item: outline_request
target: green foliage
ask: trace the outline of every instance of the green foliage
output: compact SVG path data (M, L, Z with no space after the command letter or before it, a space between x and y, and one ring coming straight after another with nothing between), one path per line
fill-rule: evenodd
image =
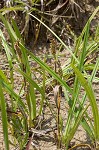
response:
M2 118L3 128L4 134L5 146L7 150L9 149L8 132L8 124L7 117L6 104L4 96L3 91L10 95L11 108L12 114L9 122L11 130L13 131L12 134L15 138L21 150L26 147L28 141L30 130L31 128L35 128L36 124L33 120L37 119L37 116L42 114L43 109L43 105L45 101L49 104L49 108L50 106L49 102L47 102L46 97L45 87L55 79L58 85L60 85L63 89L66 101L69 107L68 110L68 115L65 126L63 131L63 124L62 115L60 119L60 114L57 114L59 118L58 127L60 138L58 142L62 141L66 146L67 150L70 142L73 138L80 124L89 135L92 140L97 143L99 140L99 133L98 129L99 123L99 114L95 96L92 86L92 82L97 79L95 76L99 67L99 58L97 59L96 64L89 64L90 60L86 60L90 53L91 54L99 50L98 33L99 28L97 26L95 37L92 41L89 38L89 33L90 23L98 11L99 7L97 7L95 11L89 19L84 28L80 36L75 38L75 45L73 50L66 45L46 24L34 15L31 12L33 8L26 14L34 18L38 21L50 31L59 41L70 53L70 58L66 61L64 66L66 66L62 68L63 73L62 77L50 68L46 63L36 56L26 48L24 42L17 26L16 22L12 19L11 23L8 22L2 14L0 14L0 18L1 18L7 30L10 37L10 42L8 43L5 38L2 31L0 29L0 35L3 47L6 53L9 65L10 71L10 78L8 79L1 69L0 72L0 105L2 114ZM42 77L42 81L40 83L34 79L34 73L30 64L30 58L33 63L35 61L40 67L36 70L41 73ZM19 72L22 78L22 81L19 93L15 93L14 84L14 72ZM93 114L94 122L91 121L90 117L87 112L88 106L91 106ZM67 83L73 76L73 86L69 86ZM37 106L38 99L37 98L37 91L39 95L40 102L39 109ZM90 65L92 72L89 76L86 71L90 70ZM84 105L88 97L90 104ZM84 94L82 97L81 92L82 88L84 88ZM13 61L17 62L17 67L14 67ZM23 6L23 2L19 1L19 5ZM33 5L35 1L28 1ZM24 96L24 101L21 95L22 92ZM59 107L59 103L58 104L57 108L60 113ZM8 9L12 12L12 7ZM52 76L49 78L48 73ZM3 15L5 10L0 10L3 11ZM58 101L60 96L56 100ZM52 113L52 108L50 108Z
M8 125L7 118L6 105L4 96L2 86L1 84L2 82L1 74L0 76L0 106L2 114L2 119L3 131L4 135L5 149L8 150L9 150L9 146L8 135Z

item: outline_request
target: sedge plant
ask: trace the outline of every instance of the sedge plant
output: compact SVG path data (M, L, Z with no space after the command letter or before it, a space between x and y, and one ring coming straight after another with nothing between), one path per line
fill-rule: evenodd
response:
M97 58L97 62L95 65L93 64L91 69L93 70L92 75L88 76L86 72L86 68L88 69L89 66L84 64L84 60L85 61L88 54L98 49L97 36L97 31L96 34L95 39L93 43L90 43L90 46L88 46L89 36L89 26L91 21L99 9L98 7L90 18L83 30L81 34L76 40L76 45L74 51L74 53L53 31L40 20L29 12L28 14L37 20L49 30L71 54L71 60L69 65L72 70L74 78L74 84L72 88L67 84L65 80L58 75L44 62L39 58L37 57L25 47L24 42L19 31L17 26L14 20L12 20L12 26L0 13L0 18L1 18L9 34L11 43L9 45L0 29L0 35L2 40L2 44L6 52L9 65L12 69L13 72L11 73L10 80L6 78L2 70L0 74L1 77L0 88L6 91L11 97L11 103L12 105L11 110L14 111L11 120L11 126L13 130L13 134L18 142L21 150L27 145L27 143L29 136L29 129L36 126L33 123L33 119L35 119L37 115L42 113L44 99L45 97L45 83L46 85L45 76L45 71L58 81L58 82L63 88L65 94L66 102L69 106L67 120L64 128L61 129L61 138L67 149L70 142L74 136L75 132L76 132L79 125L81 124L88 133L91 139L97 143L99 139L99 133L98 129L99 123L99 115L95 97L92 87L92 81L94 80L96 72L99 68L99 61ZM43 89L40 84L33 80L32 76L33 76L29 62L29 56L31 57L32 61L34 61L40 66L42 70L43 80ZM22 75L23 81L19 93L14 93L13 71L18 71ZM85 106L86 96L89 98L90 105L92 108L94 123L92 123L89 116L87 112L89 105ZM8 137L7 124L6 109L4 109L5 111L6 124L3 123L5 127L4 134L5 144L8 150ZM37 111L36 102L36 91L40 92L41 106L39 107L39 111ZM81 89L83 86L85 93L84 97L79 98ZM25 95L26 100L23 101L20 95L23 89ZM15 59L18 64L18 68L13 68L13 59ZM6 108L5 106L4 96L2 94L2 107ZM20 142L21 135L25 138ZM66 75L66 71L69 67L65 68L67 69L63 69ZM89 122L88 125L87 118ZM0 110L3 111L3 109Z

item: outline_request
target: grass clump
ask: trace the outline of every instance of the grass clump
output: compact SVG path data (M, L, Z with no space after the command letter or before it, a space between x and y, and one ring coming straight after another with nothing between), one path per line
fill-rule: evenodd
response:
M65 66L60 70L63 71L61 75L56 73L56 69L52 70L45 62L46 57L43 62L40 57L35 56L32 52L27 49L17 26L16 22L12 19L11 23L8 22L2 14L0 14L0 18L1 18L6 28L10 38L9 44L4 36L2 31L0 29L0 35L3 47L6 53L7 58L9 63L10 75L8 79L2 70L0 70L0 87L1 91L0 98L1 103L0 104L2 116L2 121L4 134L5 146L7 150L9 150L8 129L10 126L12 136L14 137L15 143L12 143L15 147L17 142L19 147L21 150L30 146L31 140L33 138L33 134L32 129L38 129L39 116L42 116L45 102L49 108L51 112L55 112L54 116L56 121L57 127L57 147L60 148L62 144L64 145L67 150L70 142L73 138L80 124L88 134L92 141L96 144L96 148L98 148L99 136L99 132L98 128L99 124L99 116L98 107L95 96L94 91L92 87L92 82L95 80L99 80L95 77L96 75L98 69L99 71L99 58L97 58L96 63L91 64L87 63L92 61L87 59L89 55L98 51L99 43L98 41L99 37L98 33L99 27L97 27L95 36L93 40L89 40L89 30L91 21L99 10L99 6L97 8L89 19L84 28L80 36L75 38L75 45L73 50L66 45L45 23L34 15L30 12L26 13L38 21L50 31L59 41L63 45L66 50L70 52L70 57L67 61ZM54 89L54 99L56 103L56 112L50 106L50 102L47 101L46 94L46 85L55 80L55 82L52 86ZM60 112L61 108L61 89L63 90L65 97L65 101L68 106L68 110L66 110L68 114L66 120L64 124L63 117ZM15 92L14 73L17 72L21 75L22 80L21 85L18 93ZM10 95L10 106L11 116L7 115L8 111L6 105L4 93L5 92ZM41 81L35 79L35 72L33 72L33 69L41 74ZM93 115L93 120L92 122L87 110L89 106L91 106ZM32 62L36 62L39 67L37 69L33 66L30 65L30 58ZM71 86L66 83L73 78L73 85ZM58 58L55 53L53 56L56 64ZM81 97L81 92L82 88L85 94ZM91 69L92 73L88 75L87 71ZM88 98L89 100L88 105L84 105ZM14 60L17 65L15 68L14 64ZM49 82L47 81L49 77Z

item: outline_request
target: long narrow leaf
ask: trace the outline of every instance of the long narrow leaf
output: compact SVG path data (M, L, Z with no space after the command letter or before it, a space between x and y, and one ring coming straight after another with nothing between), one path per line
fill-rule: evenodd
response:
M31 80L31 77L27 75L27 74L20 70L18 70L27 80L30 84L31 84L39 91L42 96L44 96L44 94L42 90L35 81L34 82L32 78Z
M89 82L85 79L80 71L73 65L72 66L72 67L74 70L79 80L79 81L84 88L88 97L89 98L92 109L94 120L94 129L95 135L96 137L94 138L99 139L99 131L98 126L99 128L99 114L97 105L95 96L91 85L90 82Z
M24 111L26 111L27 113L27 111L26 107L24 103L21 99L20 96L15 93L11 87L11 86L4 82L4 80L0 79L0 83L11 96L12 93L13 98L17 101L18 105L24 109Z
M43 22L35 16L32 14L30 13L28 14L37 20L50 31L60 42L66 49L67 50L68 50L78 64L79 64L79 61L78 60L73 53L71 49L67 46L66 45L55 33L56 32L54 32Z
M5 100L3 92L2 86L0 83L0 99L1 107L1 111L2 115L1 113L2 117L2 121L3 129L4 138L5 146L5 150L9 150L9 146L8 135L8 127L7 118L6 107Z
M43 68L50 74L63 86L71 93L72 93L72 92L71 88L67 85L65 81L60 78L46 63L42 63L44 62L42 61L38 58L32 53L28 51L26 52L29 53L32 59L34 60Z
M1 13L0 12L0 17L2 20L8 32L8 33L10 36L12 44L12 46L17 39L17 37L14 31L9 22L5 19Z
M36 101L35 92L33 84L30 84L30 91L31 105L31 120L33 120L36 116Z
M90 105L86 106L83 110L79 115L79 116L75 122L75 123L72 128L70 132L67 136L64 136L66 144L70 144L69 143L73 137L75 133L76 132L79 125L84 115L84 114L88 108L89 106Z
M23 42L22 37L20 33L19 29L15 21L14 20L13 18L12 20L12 24L17 37L18 37L19 41L20 39L22 43Z

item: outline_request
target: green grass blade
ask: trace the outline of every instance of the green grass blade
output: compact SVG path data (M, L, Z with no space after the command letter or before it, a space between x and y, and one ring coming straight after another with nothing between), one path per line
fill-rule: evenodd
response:
M91 16L88 20L88 21L85 26L83 30L81 35L79 36L83 37L83 35L85 32L87 24L91 23L91 22L99 10L99 5L95 10Z
M13 48L7 44L6 40L3 39L3 37L2 37L2 40L4 44L3 45L4 46L4 50L7 51L6 53L8 53L8 56L10 53L13 56L13 58L15 58L17 62L19 63L19 61L16 54ZM7 50L8 50L8 51ZM8 57L7 57L8 58Z
M2 20L6 28L11 39L12 45L14 48L14 44L17 39L18 39L14 31L9 22L5 19L1 13L0 12L0 17Z
M44 69L50 74L63 86L71 93L72 93L72 92L71 88L67 85L65 81L60 78L49 66L37 57L27 49L20 43L21 47L22 47L27 51L27 55L28 53L34 61L35 61Z
M34 60L44 69L50 74L63 86L71 93L72 93L72 91L68 85L67 85L65 81L60 78L46 63L44 63L32 53L28 51L28 52L33 60Z
M13 18L12 20L12 24L17 37L18 37L18 40L21 40L22 43L24 43L22 39L22 37L20 33L19 29L15 21L14 20Z
M89 30L89 26L90 24L88 22L86 27L84 39L83 46L81 54L80 62L79 69L80 70L82 71L85 58L86 58L86 51L88 42Z
M0 31L0 35L2 39L2 44L6 53L9 65L10 69L10 80L12 88L14 87L14 83L13 72L13 65L11 53L5 38L1 30ZM13 108L13 97L11 100L12 110Z
M31 107L31 120L33 120L36 116L36 101L35 92L33 84L30 84L30 93Z
M21 99L20 96L15 93L11 87L11 86L6 83L1 79L0 80L0 84L2 84L2 85L9 94L13 96L13 98L17 101L18 105L24 109L24 111L28 112L27 111L27 109L25 105Z
M5 146L5 150L9 150L9 146L8 135L8 127L7 118L6 107L5 100L2 87L1 82L0 85L0 99L1 107L0 105L1 109L2 120L3 130L4 138Z
M99 40L99 22L96 29L96 31L94 39L95 41Z
M75 133L76 132L79 125L85 113L89 106L90 105L86 106L83 110L82 112L81 110L81 112L78 117L79 118L76 118L75 122L69 134L68 135L67 140L66 138L67 142L65 143L69 143L69 142L73 137Z
M60 42L66 49L66 51L67 49L78 64L79 64L79 61L78 60L73 53L71 49L67 46L66 45L55 33L56 32L54 32L43 22L35 16L32 14L30 13L28 14L37 20L50 31Z
M71 110L69 112L66 125L65 132L65 134L66 138L69 133L71 129L70 122L72 122L73 116L73 115L75 112L76 105L79 100L79 97L78 99L80 88L81 88L78 80L78 77L76 76L74 81L73 90L72 98L71 102L72 100ZM83 47L81 53L80 60L79 69L82 71L85 58L86 58L86 49L88 40L89 30L89 24L87 24L84 37ZM78 47L81 41L82 41L81 36L77 39L77 43L78 42L76 46L77 46L75 50L75 55L78 51L79 47ZM75 61L73 57L72 62L73 64Z
M93 141L95 138L94 132L94 128L91 120L88 114L87 115L87 111L85 114L85 118L82 119L81 123L83 127L90 136ZM99 58L98 58L95 65L94 64L94 68L90 78L91 83L94 79L99 66ZM81 104L80 102L81 111L83 110L83 106L86 99L86 94L85 94L82 99ZM88 78L88 76L85 77ZM80 108L78 108L79 110L80 110ZM78 112L80 113L80 111ZM77 117L78 119L78 116Z
M99 10L99 5L95 10L91 16L83 29L83 30L79 37L78 38L77 40L76 38L76 45L74 53L75 55L76 56L78 52L80 47L81 47L82 41L82 39L85 33L86 29L88 25L89 24L90 24L92 20L95 16ZM74 64L75 63L75 59L73 57L72 59L72 63Z
M43 97L44 95L44 94L42 90L35 81L32 80L32 78L22 71L20 70L17 71L19 72L26 78L28 82L34 86L34 89L35 87L37 91L38 90Z
M0 68L0 78L2 78L8 85L9 83L9 82L6 76Z
M79 80L79 81L84 88L88 97L89 98L92 109L94 120L94 128L95 138L98 139L99 139L99 128L98 130L99 124L99 117L98 106L97 105L95 96L90 82L89 82L85 79L80 71L73 65L72 66L73 70L74 68L75 73L77 76Z
M25 70L28 75L31 76L31 71L28 58L28 54L25 48L22 44L19 44L20 50L22 54L21 58L22 60L21 59L23 66L24 64L24 66L26 70Z
M6 53L9 65L10 69L10 78L12 85L13 83L13 65L12 60L11 53L6 41L4 36L1 30L0 31L0 35L2 39L2 44Z
M90 105L86 106L83 110L79 115L78 118L76 118L75 122L70 131L68 135L67 136L64 134L65 143L67 146L73 137L75 133L76 132L79 125L85 113L89 106Z
M99 71L99 56L96 61L96 63L93 70L92 74L90 78L91 83L95 77L97 71Z
M0 9L0 13L1 11L3 15L11 11L18 11L16 10L23 11L24 9L24 7L17 6L15 7L4 8Z

